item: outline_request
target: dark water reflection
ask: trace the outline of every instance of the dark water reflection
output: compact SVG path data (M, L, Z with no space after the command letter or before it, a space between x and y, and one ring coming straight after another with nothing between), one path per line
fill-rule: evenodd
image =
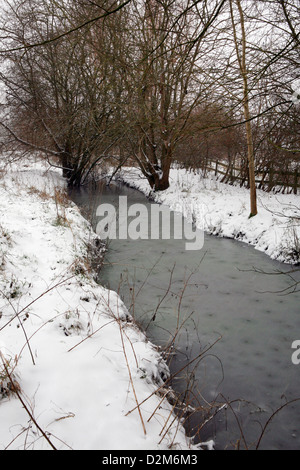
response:
M300 339L300 293L283 295L283 291L291 286L291 281L287 275L266 275L278 271L290 271L290 267L273 261L263 254L245 244L226 239L205 236L204 248L199 252L185 250L184 241L176 240L119 240L110 242L106 263L100 274L101 283L119 292L131 312L147 331L148 337L157 344L164 346L180 325L176 343L176 354L172 355L170 366L173 373L180 370L189 361L214 344L209 351L176 377L172 386L178 391L186 390L188 372L193 371L193 396L200 404L230 402L226 410L221 411L202 428L199 439L204 440L214 438L217 449L255 447L263 427L272 414L287 402L300 397L300 367L293 364L291 360L293 340ZM300 400L285 407L275 415L263 436L259 449L300 449ZM85 211L86 216L96 224L95 211L99 203L107 202L118 204L118 195L127 195L129 204L138 203L150 204L143 195L136 191L123 186L112 185L108 187L100 186L72 193L73 200ZM203 416L196 415L191 418L188 426L194 426ZM156 311L155 322L150 320Z

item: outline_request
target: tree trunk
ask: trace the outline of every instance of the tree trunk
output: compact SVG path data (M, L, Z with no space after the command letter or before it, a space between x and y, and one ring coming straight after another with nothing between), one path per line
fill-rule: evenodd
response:
M158 176L158 175L152 179L153 185L152 187L154 191L163 191L169 188L169 179L167 174L165 173L164 173L160 176Z
M164 169L158 169L160 168L155 169L151 168L151 171L145 172L143 172L147 179L151 187L154 191L163 191L169 188L170 184L169 183L169 169L165 167Z
M63 173L63 177L64 177L69 180L71 177L74 169L73 166L70 161L70 156L68 152L64 152L61 157L61 162Z
M244 115L246 123L246 130L248 155L249 171L250 199L250 217L257 215L257 199L255 177L255 161L253 140L251 122L251 117L249 107L249 96L248 79L246 61L246 37L244 15L241 5L240 0L236 0L239 12L240 21L242 36L242 54L239 50L232 5L232 0L230 3L235 46L241 74L243 79L243 101Z

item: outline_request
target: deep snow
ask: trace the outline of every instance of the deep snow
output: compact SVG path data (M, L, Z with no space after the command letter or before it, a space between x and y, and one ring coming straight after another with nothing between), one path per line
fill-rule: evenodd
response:
M98 239L75 205L63 197L65 183L59 172L45 167L45 163L39 162L24 164L19 162L15 165L6 165L0 179L0 291L1 296L0 319L0 449L50 449L45 434L56 449L92 450L137 449L188 449L192 446L179 422L174 418L171 405L154 392L162 386L168 370L158 350L133 323L125 306L116 293L106 289L96 283L88 260L89 246L95 247ZM14 393L9 393L10 382L3 364L4 359L11 379L16 381L19 397ZM29 412L40 428L30 419Z

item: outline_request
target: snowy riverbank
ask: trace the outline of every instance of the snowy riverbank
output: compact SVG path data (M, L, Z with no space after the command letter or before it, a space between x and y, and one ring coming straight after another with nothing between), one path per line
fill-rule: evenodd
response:
M235 239L252 245L257 249L265 253L273 259L285 263L296 264L300 262L300 195L292 195L268 193L258 189L258 216L249 219L250 209L250 201L249 190L242 188L221 183L212 175L204 178L200 172L192 172L182 169L172 169L170 175L170 186L168 190L161 192L152 192L148 183L137 168L124 168L118 174L118 178L127 184L139 190L157 202L168 206L171 210L183 213L189 220L193 220L199 228L209 234Z
M45 168L43 163L27 166L18 162L18 167L5 167L0 180L0 283L1 297L0 320L0 449L84 449L88 450L99 449L109 450L118 449L188 449L190 444L180 424L173 418L171 405L156 393L168 372L160 354L132 322L124 305L116 293L103 288L94 281L89 256L95 253L97 238L75 205L64 197L64 181L58 172Z

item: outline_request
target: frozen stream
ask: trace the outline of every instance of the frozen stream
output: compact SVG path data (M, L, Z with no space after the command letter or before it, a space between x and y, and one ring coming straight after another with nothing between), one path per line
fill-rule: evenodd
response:
M222 403L227 401L231 404L221 411L202 428L200 435L200 440L215 439L216 449L254 448L261 434L263 426L274 412L288 401L300 398L300 365L293 365L291 358L294 351L291 347L294 340L300 340L300 293L282 294L292 284L291 279L287 275L264 274L279 271L289 271L292 267L275 262L246 244L206 235L202 251L186 251L183 240L112 240L100 276L101 283L120 293L130 311L146 330L149 337L155 344L165 346L180 325L170 368L174 373L215 342L213 347L197 361L177 376L172 385L178 392L186 389L187 373L193 371L192 394L195 403L207 407L207 403L215 404L211 411L212 415ZM300 450L300 401L296 401L277 412L262 437L259 449ZM100 186L91 189L76 191L72 195L74 202L83 208L85 216L96 225L95 210L100 203L113 203L117 205L119 196L125 194L128 198L128 205L135 203L151 204L142 194L135 190L120 185ZM188 425L192 427L210 416L202 413L192 416ZM156 315L155 321L150 321L155 311Z

